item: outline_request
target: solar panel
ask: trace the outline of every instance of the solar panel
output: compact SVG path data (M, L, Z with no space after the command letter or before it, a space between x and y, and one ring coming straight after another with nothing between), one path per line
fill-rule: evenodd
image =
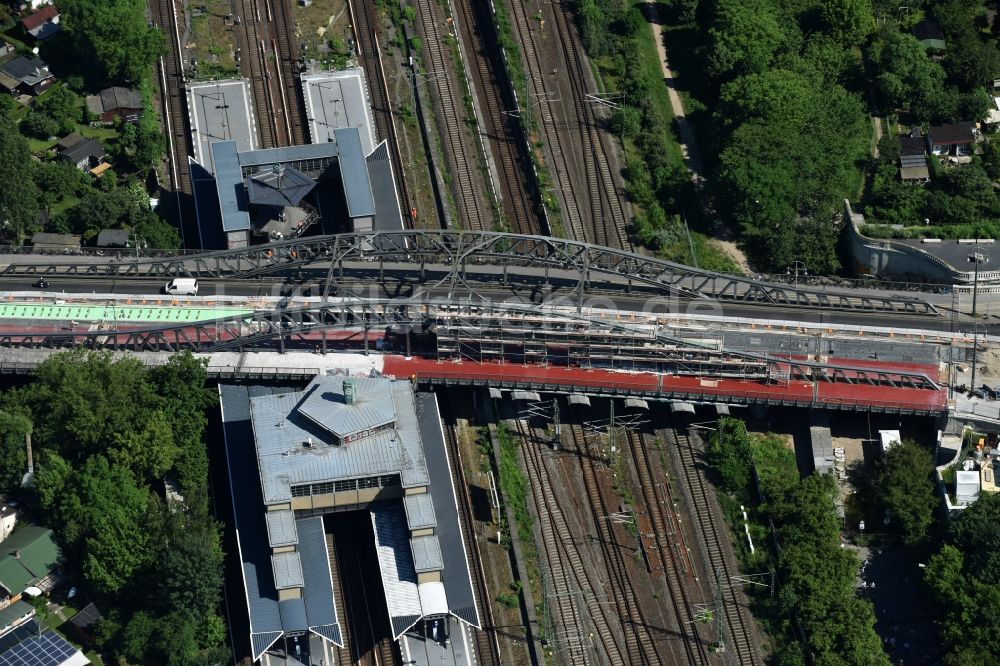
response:
M39 636L28 638L13 648L0 655L0 666L58 666L72 657L78 651L61 636L52 631L47 631Z

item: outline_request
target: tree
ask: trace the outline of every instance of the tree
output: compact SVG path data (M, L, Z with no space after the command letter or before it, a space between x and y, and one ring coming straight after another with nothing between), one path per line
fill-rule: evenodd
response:
M86 53L88 57L79 61L83 73L90 77L93 86L105 83L135 85L149 76L148 71L163 49L163 33L148 24L145 18L145 3L138 0L67 0L59 5L64 17L65 30L73 44L73 52L80 56Z
M949 48L944 60L944 66L950 78L960 89L967 90L989 86L1000 71L1000 53L994 43L983 41L975 31L970 29L962 32L960 37L949 44Z
M0 234L16 243L20 243L26 233L38 226L39 206L39 191L32 178L33 172L33 162L27 143L8 116L0 114Z
M926 541L933 521L933 513L937 503L931 478L934 466L932 454L925 448L911 440L906 440L887 451L877 463L875 476L878 493L891 517L891 525L901 533L904 543L911 546Z
M870 0L825 0L822 4L821 15L825 28L829 35L843 46L849 48L862 44L875 29L876 24Z
M943 99L945 72L939 63L927 57L923 45L910 34L891 31L881 34L871 47L870 55L879 73L876 80L879 91L885 104L892 108L908 110L922 121L950 115L954 107L952 100Z
M723 488L731 492L740 493L748 493L751 475L751 454L749 436L742 422L736 419L722 418L718 423L718 428L709 441L707 452L708 462L720 475Z
M165 609L178 612L193 618L203 618L213 613L220 600L220 593L223 581L223 554L219 546L218 534L205 528L188 528L178 534L163 556L160 568L159 586Z
M65 160L57 160L52 162L41 161L36 163L34 167L33 179L41 192L41 202L46 206L51 206L72 197L76 197L91 190L91 180L88 174L80 170L73 164Z
M80 97L61 84L52 89L34 105L32 113L42 114L49 117L56 123L59 132L66 134L72 132L75 128L77 123L83 119L82 105Z
M49 115L32 110L22 122L21 126L24 132L30 136L45 140L55 136L61 131L59 123Z
M963 510L951 525L950 540L965 556L968 570L982 572L983 576L996 571L1000 563L1000 494L987 494L983 493L975 503Z
M23 413L0 409L0 492L10 492L19 488L23 477L27 470L27 458L25 444L25 438L27 434L31 433L32 425L30 418Z
M770 4L764 0L752 0L748 2L736 0L722 0L717 6L715 19L709 33L712 39L712 49L710 57L710 69L718 79L765 71L771 64L776 54L784 44L785 36Z

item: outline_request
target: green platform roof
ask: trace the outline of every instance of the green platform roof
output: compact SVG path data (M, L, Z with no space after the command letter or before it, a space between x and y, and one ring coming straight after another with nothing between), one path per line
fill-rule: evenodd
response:
M59 550L53 539L53 535L50 529L34 525L27 525L17 530L0 544L0 584L12 595L20 594L28 587L50 573L56 566L60 557Z

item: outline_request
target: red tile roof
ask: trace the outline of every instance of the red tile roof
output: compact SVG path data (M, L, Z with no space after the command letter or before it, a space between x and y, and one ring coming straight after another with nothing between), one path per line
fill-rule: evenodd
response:
M52 3L43 7L37 11L23 18L21 22L25 29L29 31L34 30L59 15L57 7Z

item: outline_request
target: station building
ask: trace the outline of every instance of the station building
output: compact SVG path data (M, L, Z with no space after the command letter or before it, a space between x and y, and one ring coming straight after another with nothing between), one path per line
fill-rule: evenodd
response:
M195 152L190 168L200 240L203 249L236 249L260 242L318 233L328 234L351 230L363 232L403 229L402 217L386 140L376 144L367 89L362 69L304 75L302 79L310 144L266 149L259 148L255 138L259 119L253 118L245 81L206 84L188 91Z
M247 642L254 662L273 663L289 656L286 639L303 637L343 647L345 609L336 607L333 584L338 574L331 570L324 520L336 520L338 512L367 510L373 525L374 542L351 544L377 560L393 640L402 641L414 636L425 638L428 622L480 626L437 403L434 393L416 393L409 382L369 377L318 376L301 391L264 386L221 385L220 396L235 526L250 627L242 637L234 627L235 639Z

